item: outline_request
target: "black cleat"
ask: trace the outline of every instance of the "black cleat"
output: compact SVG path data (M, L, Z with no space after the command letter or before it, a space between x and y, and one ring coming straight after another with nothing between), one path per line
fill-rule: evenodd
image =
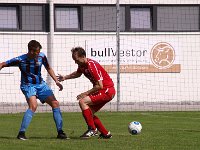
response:
M69 139L66 134L65 134L63 130L62 130L58 131L58 133L57 138L60 139Z
M20 131L18 134L17 139L23 140L27 140L27 136L26 138L25 133L24 131Z
M99 139L108 139L112 138L112 133L111 135L110 130L107 135L102 134L102 132L99 136Z
M97 131L92 129L88 129L84 134L80 136L81 138L86 139L96 135L97 133Z

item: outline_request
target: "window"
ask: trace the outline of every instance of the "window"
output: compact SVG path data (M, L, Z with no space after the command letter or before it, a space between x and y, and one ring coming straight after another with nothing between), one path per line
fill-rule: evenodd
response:
M69 8L65 7L67 8L62 7L64 8L57 7L55 10L55 29L57 30L61 30L65 29L64 30L68 29L69 30L71 29L80 30L79 20L78 13L78 8Z
M9 30L16 29L14 30L18 29L18 21L17 12L17 8L15 7L0 7L0 29L4 30L7 29Z
M116 7L110 6L83 6L83 31L116 31ZM125 7L121 7L120 10L120 23L121 31L124 31L125 29Z
M130 28L133 30L151 30L152 28L152 21L151 12L150 8L131 8L130 11L131 24Z
M43 29L43 22L44 18L43 11L43 7L41 6L22 6L22 30L27 31L42 31Z
M17 5L7 4L4 6L2 3L0 6L0 31L45 31L49 30L49 22L48 15L49 17L48 5L40 4L42 5L34 4L29 5L23 4L15 4Z
M139 31L137 32L146 31L167 31L171 32L176 31L187 32L200 31L200 5L152 5L138 5L124 4L120 6L120 31ZM116 31L117 20L116 11L116 5L106 5L72 4L55 4L54 15L55 31L82 31L91 32L95 31L104 32L112 32ZM49 30L50 15L49 14L49 3L44 4L24 3L25 4L19 3L12 4L10 3L0 3L0 31L25 31L32 32L37 31L48 32Z
M157 10L157 30L160 31L195 31L199 30L199 7L158 7Z

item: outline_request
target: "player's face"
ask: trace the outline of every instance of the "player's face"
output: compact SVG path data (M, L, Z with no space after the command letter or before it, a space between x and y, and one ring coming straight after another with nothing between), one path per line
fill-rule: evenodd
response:
M40 51L40 49L38 48L35 50L30 50L31 54L32 57L35 58L39 55Z
M72 55L72 57L76 64L81 65L81 66L85 65L85 57L79 57L78 54L76 54L76 53Z

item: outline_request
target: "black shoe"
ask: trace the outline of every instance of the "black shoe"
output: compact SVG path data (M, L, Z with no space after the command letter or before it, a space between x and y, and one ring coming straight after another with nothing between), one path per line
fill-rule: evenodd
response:
M112 133L111 135L110 130L107 135L102 134L102 132L99 136L99 139L108 139L112 138Z
M24 131L20 131L18 134L17 139L23 140L27 140L27 136L26 138L25 133Z
M84 134L80 136L81 138L85 139L89 138L96 135L94 134L97 134L97 131L92 129L88 129Z
M65 134L63 130L62 130L58 131L58 133L57 138L60 139L69 139L66 134Z

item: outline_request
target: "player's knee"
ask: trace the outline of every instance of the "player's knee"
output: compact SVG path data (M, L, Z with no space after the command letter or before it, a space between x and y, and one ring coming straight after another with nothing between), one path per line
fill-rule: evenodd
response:
M59 107L59 102L56 100L52 101L52 105L51 103L52 108L56 108Z
M82 105L83 104L83 100L81 98L79 101L79 105Z
M37 105L33 105L29 107L30 110L34 112L36 111L37 107Z
M86 99L84 98L79 100L79 105L81 106L88 105L88 106L92 105L92 101L87 99L86 97Z
M86 103L85 102L84 99L80 99L79 101L79 105L82 106Z

